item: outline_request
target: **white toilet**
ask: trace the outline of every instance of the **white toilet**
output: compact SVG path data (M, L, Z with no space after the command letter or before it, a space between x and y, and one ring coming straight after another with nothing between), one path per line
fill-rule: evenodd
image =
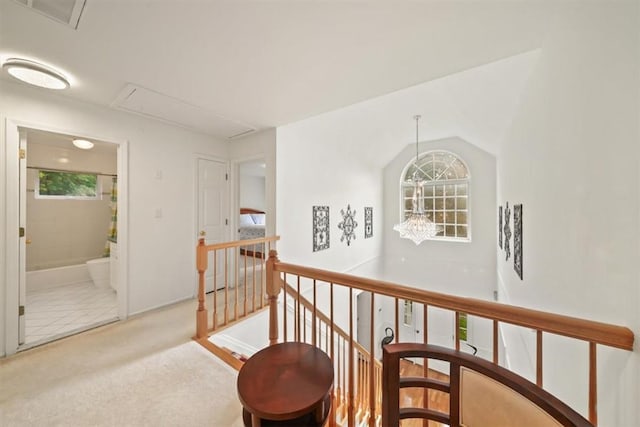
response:
M97 287L104 288L109 288L111 284L110 283L110 258L108 257L99 258L90 260L89 259L86 263L92 280Z

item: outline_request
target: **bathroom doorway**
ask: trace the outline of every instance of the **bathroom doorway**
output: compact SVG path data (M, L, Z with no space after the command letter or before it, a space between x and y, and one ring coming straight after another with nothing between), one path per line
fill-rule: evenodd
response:
M8 332L12 330L11 323L16 323L17 335L7 334L7 352L23 350L124 318L126 304L123 268L119 268L122 252L117 248L118 233L122 228L118 221L118 210L122 211L122 203L118 201L119 190L125 186L119 171L126 160L126 153L122 145L98 139L26 126L16 126L20 157L17 173L17 188L19 228L16 277L17 290L8 284L7 295L9 300L14 295L18 301L17 323L11 313L7 313ZM90 148L81 148L72 143L79 138L89 142ZM8 149L12 149L9 134L12 130L8 125L7 132Z

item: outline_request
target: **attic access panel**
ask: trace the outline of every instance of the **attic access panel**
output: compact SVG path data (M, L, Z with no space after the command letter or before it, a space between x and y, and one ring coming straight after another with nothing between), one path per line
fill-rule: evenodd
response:
M13 0L18 3L36 12L69 26L74 29L78 28L79 21L85 5L86 0Z
M232 138L246 135L257 131L253 127L222 117L200 107L188 103L182 100L133 84L128 84L121 92L111 106L121 110L141 115L158 120L223 138Z

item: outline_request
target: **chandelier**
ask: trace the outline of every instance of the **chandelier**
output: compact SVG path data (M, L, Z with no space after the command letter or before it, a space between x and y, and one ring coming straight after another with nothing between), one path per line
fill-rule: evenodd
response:
M423 183L424 180L418 165L419 154L418 145L418 122L421 116L417 114L414 118L416 122L416 159L414 163L414 170L411 181L413 184L412 211L404 221L398 224L394 225L393 229L399 232L401 238L411 239L417 245L425 240L433 237L442 230L428 217L424 210Z

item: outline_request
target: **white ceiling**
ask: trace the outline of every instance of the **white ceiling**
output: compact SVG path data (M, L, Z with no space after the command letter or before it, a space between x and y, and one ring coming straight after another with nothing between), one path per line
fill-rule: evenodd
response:
M70 150L82 150L73 145L73 140L77 138L87 139L84 137L57 133L32 129L28 129L27 134L27 140L29 145L33 144L40 145L52 146ZM115 154L117 149L117 145L112 143L91 139L90 141L94 143L94 147L90 150L97 152Z
M468 140L492 138L505 128L504 109L513 103L513 79L520 85L522 76L492 75L492 87L476 86L486 78L486 69L481 67L477 78L456 78L457 73L539 48L552 12L548 2L531 0L417 1L315 1L115 0L87 0L76 30L32 11L13 0L0 0L0 59L15 56L37 59L66 72L73 84L63 95L116 109L128 84L175 101L166 105L152 97L167 120L213 135L227 137L239 129L261 129L284 125L374 98L387 119L377 119L376 126L405 127L416 110L409 114L383 106L385 95L438 79L455 98L435 105L438 119L453 124L462 117L466 124L462 130L448 129L449 134L470 133ZM185 124L185 120L196 108L202 118ZM487 110L487 106L496 110L496 115ZM418 91L416 97L426 96Z

